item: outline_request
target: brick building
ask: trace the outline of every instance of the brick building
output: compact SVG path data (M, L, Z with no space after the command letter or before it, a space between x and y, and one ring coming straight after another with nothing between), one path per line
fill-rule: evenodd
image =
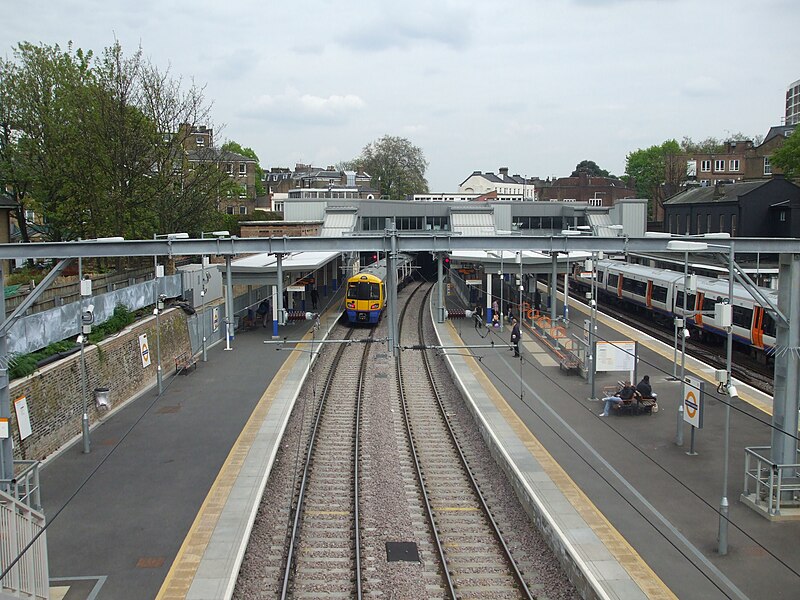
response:
M580 170L577 176L558 178L551 181L540 182L539 199L543 201L560 202L585 202L590 206L602 206L609 207L614 205L618 200L636 197L636 191L628 186L620 179L611 177L591 176L586 171Z

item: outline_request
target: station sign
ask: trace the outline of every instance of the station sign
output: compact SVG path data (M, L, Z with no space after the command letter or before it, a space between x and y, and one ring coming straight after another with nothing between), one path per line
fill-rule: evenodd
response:
M481 286L482 284L482 280L478 279L466 279L465 281L466 285L471 286Z
M306 290L305 286L301 285L288 285L286 289L287 291L292 293L297 292L305 292Z
M683 397L684 421L698 429L703 429L704 399L704 382L694 377L686 376L683 385Z

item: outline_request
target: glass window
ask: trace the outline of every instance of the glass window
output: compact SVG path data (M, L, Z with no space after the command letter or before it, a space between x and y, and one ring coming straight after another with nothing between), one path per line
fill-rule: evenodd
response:
M698 213L697 218L697 222L696 233L698 234L703 233L702 230L702 215Z
M702 160L701 163L701 172L710 172L711 170L711 160Z
M709 213L705 216L707 217L706 222L706 232L709 233L711 232L712 218L710 213Z
M739 172L740 161L737 159L733 159L729 161L729 171L735 172Z
M248 214L247 213L247 206L243 205L239 206L239 214L244 215Z
M233 167L232 163L226 163L226 173L230 175L231 174L233 173Z
M762 329L764 334L772 337L776 337L776 323L774 319L770 313L765 311L762 324Z
M239 174L242 175L246 175L247 171L247 164L242 162L243 163L239 163Z
M667 294L667 288L662 286L652 285L652 292L651 296L653 301L664 303L666 302Z
M731 214L731 229L730 233L732 237L736 237L737 221L737 215L733 214L732 216Z
M362 281L348 283L347 299L364 300L380 300L380 288L379 284Z
M715 160L714 163L714 170L719 172L720 171L724 171L725 169L725 160L723 159L721 160Z
M719 227L718 231L720 232L724 232L725 230L725 216L726 215L722 214L720 216Z
M747 329L750 329L752 321L752 316L753 312L752 309L739 306L734 304L732 313L733 325Z
M769 157L764 157L763 174L766 175L771 175L772 171L771 170L771 166Z
M618 277L620 277L616 274L609 274L608 277L608 287L611 288L616 288L618 284Z

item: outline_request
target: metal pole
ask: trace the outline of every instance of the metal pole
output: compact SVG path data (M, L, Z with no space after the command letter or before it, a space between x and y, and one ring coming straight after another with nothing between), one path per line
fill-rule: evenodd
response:
M685 361L686 357L686 332L688 329L687 309L689 280L688 279L688 258L689 254L687 250L685 253L683 291L683 320L684 326L681 335L681 367L680 372L681 390L682 398L686 397ZM681 408L683 403L682 401Z
M568 297L569 285L568 278L570 270L569 267L569 255L567 252L567 256L566 269L564 275L564 294L563 307L565 326L568 326L569 322L569 310Z
M205 268L206 256L201 254L201 305L202 305L200 317L202 328L202 361L207 362L207 345L205 326L205 299L206 289ZM205 233L201 232L201 239L203 239Z
M673 374L672 376L674 380L677 380L677 363L678 341L678 321L676 316L674 319L674 342L673 365Z
M596 329L596 287L595 283L596 279L596 253L592 253L592 258L590 312L590 323L588 340L589 344L588 350L589 354L588 367L589 365L590 399L596 399L595 380L595 355L596 343L595 339Z
M499 315L500 331L503 332L504 328L504 304L503 306L504 298L504 267L503 263L504 255L504 250L501 250L500 253L500 292Z
M156 316L156 338L157 360L157 387L159 396L163 393L162 372L160 345L160 320L159 297L158 256L154 255L155 276L154 281L155 312Z
M226 350L231 350L230 342L233 336L233 298L231 264L231 256L229 255L225 257L226 263L226 335Z
M444 323L444 310L443 287L444 278L443 271L443 253L437 253L437 303L438 301L437 310L437 323Z
M552 256L552 271L550 296L551 298L551 322L555 324L557 317L557 300L556 296L557 284L557 261L558 253L553 251Z
M517 316L520 327L524 323L523 306L523 258L522 249L519 252L519 259L520 267L518 287L519 293L518 312ZM523 193L523 201L524 199L524 191Z
M283 277L282 260L283 254L277 252L276 256L277 264L277 297L276 301L277 309L278 325L282 326L286 324L285 308L283 305Z
M0 438L0 479L11 481L14 477L13 452L13 440L10 434L8 438ZM11 406L8 373L8 368L0 368L0 417L10 424ZM0 358L8 360L7 336L4 330L0 330ZM6 321L5 306L5 302L0 302L0 324ZM0 265L0 289L4 289L4 273ZM4 491L9 492L8 483L2 486Z
M387 233L390 237L390 252L388 256L388 273L391 278L391 284L389 288L390 299L389 306L391 345L392 356L396 359L399 355L399 332L398 321L399 315L397 301L396 257L397 256L396 245L397 242L395 222L393 219L389 224Z
M491 312L492 302L492 274L490 271L486 271L486 279L485 312L486 324L491 324L492 316Z
M90 454L89 423L87 401L86 366L84 350L85 344L85 336L83 330L83 325L82 318L84 310L84 295L81 293L79 316L79 328L81 341L80 348L81 374L82 419L82 431L83 453ZM83 279L82 264L82 258L79 257L78 264L79 273L78 274L79 288Z
M720 502L720 509L718 543L718 553L725 556L728 552L728 518L729 504L727 495L729 464L730 422L731 399L729 395L725 410L725 422L723 448L723 473L722 494ZM726 381L728 390L732 383L732 328L730 325L727 329ZM734 269L734 242L731 240L729 251L729 263L728 300L729 304L733 305Z
M675 442L676 446L683 446L684 441L683 436L684 424L684 411L683 400L678 408L677 415L677 424Z

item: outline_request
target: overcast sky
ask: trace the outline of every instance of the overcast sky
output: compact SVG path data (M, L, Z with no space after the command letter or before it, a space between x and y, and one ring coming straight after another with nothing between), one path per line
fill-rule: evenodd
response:
M422 149L429 163L427 175L432 191L453 191L474 170L495 171L502 166L526 176L568 176L579 160L590 159L617 175L624 173L626 153L671 139L719 137L738 132L764 135L770 126L782 124L786 87L800 77L800 47L797 42L800 8L798 0L587 0L470 1L300 0L280 2L189 0L10 0L4 1L0 33L6 56L18 41L76 46L98 52L118 39L128 55L140 45L151 61L181 78L205 85L220 143L230 138L257 151L262 167L293 166L297 161L324 166L357 157L364 145L386 134L405 137Z

